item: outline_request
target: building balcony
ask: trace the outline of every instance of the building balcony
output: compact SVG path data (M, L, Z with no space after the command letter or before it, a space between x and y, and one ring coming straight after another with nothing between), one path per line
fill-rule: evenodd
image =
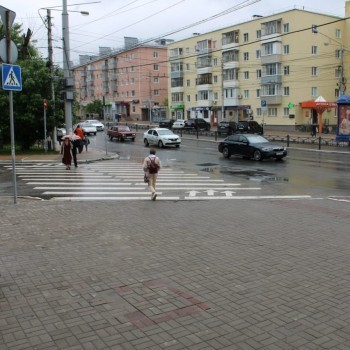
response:
M172 79L183 78L184 73L182 72L184 71L174 71L170 73L170 78Z
M236 49L234 48L238 49L239 47L239 43L237 42L230 42L226 43L226 42L222 44L222 50L225 51L231 49Z
M282 103L282 96L280 95L265 95L261 94L260 97L261 99L266 100L266 102L267 106L274 105L278 105Z
M238 88L239 86L239 80L224 80L223 85L224 88Z
M196 87L197 91L203 91L203 90L207 91L211 91L213 88L212 84L208 84L208 83L206 84L197 84Z
M239 61L227 61L229 62L224 62L223 64L223 68L226 69L230 69L239 68Z
M224 101L224 106L237 106L241 104L241 101L242 99L240 94L238 98L238 96L235 98L225 98Z
M213 69L212 66L208 66L204 67L197 67L197 70L196 71L197 75L212 73Z
M171 93L180 93L184 92L184 87L182 86L177 86L175 87L171 87Z
M261 77L261 85L270 84L281 84L282 82L282 76L280 75L266 75Z
M278 63L282 61L282 55L280 54L272 54L270 55L261 55L261 65L263 65L273 63Z

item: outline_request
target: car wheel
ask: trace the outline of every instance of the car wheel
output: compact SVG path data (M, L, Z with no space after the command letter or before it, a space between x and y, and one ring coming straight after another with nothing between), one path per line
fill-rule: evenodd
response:
M221 132L218 132L218 136L221 136Z
M147 139L145 137L144 142L144 144L147 148L149 145L149 143Z
M135 140L135 138L132 138L133 143Z
M225 159L226 158L230 158L230 154L228 148L226 147L224 147L222 152Z
M260 151L259 150L255 150L253 156L254 160L259 161L263 160L262 159L262 155Z
M114 137L110 135L109 138L111 142L113 138Z
M283 159L283 157L276 157L276 161L282 161Z
M96 132L92 134L94 134L95 137L97 133Z
M176 148L179 148L180 146L181 145L176 145Z
M163 142L160 140L159 139L158 146L159 148L163 148L164 146Z

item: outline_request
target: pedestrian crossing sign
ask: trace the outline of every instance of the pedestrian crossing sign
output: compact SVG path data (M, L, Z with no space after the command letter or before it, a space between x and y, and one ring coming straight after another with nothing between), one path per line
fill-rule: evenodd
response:
M8 64L4 64L3 62L2 67L2 87L4 90L8 90L21 91L22 89L21 71L21 67L19 66Z

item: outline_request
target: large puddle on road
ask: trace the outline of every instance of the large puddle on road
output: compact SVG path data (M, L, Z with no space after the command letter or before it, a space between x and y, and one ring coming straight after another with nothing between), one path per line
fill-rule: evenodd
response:
M262 169L242 169L238 168L218 167L208 166L200 170L202 171L209 172L215 174L225 174L243 177L251 181L258 182L288 182L290 178L284 177L276 176L272 173L268 173Z

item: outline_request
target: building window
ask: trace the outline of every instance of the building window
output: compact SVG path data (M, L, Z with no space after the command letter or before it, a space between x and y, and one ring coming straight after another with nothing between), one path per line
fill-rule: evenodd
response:
M247 80L249 79L249 71L245 71L244 74L244 79Z
M215 75L213 77L213 82L216 83L218 82L218 77L219 76Z
M155 82L156 84L159 83L159 77L153 77L154 84Z
M171 101L174 102L183 102L183 93L172 93L171 96Z
M134 84L135 79L134 78L130 78L130 84Z
M186 97L186 101L189 102L190 102L190 95L187 95Z
M159 55L158 51L154 51L153 53L153 57L156 58L160 57L159 56Z
M186 82L186 86L189 87L190 85L190 79L187 79Z
M243 40L244 42L248 42L249 41L249 37L248 33L244 33L243 36Z
M336 78L340 78L342 73L342 68L341 67L337 67L335 70L335 76Z
M261 38L261 30L257 30L256 33L256 38L259 39Z
M266 43L268 44L263 44L263 49L264 55L272 55L274 52L274 47L273 43Z
M133 52L132 54L131 52L130 57L131 60L135 58L135 54Z
M256 108L256 115L258 116L262 116L262 109L260 108Z
M256 50L256 59L260 59L261 57L261 50Z
M337 38L341 38L341 30L340 29L336 29L335 32L336 39Z
M284 33L288 33L289 31L289 23L285 23L283 26Z
M311 90L311 95L314 97L318 97L318 88L316 87L312 87Z
M269 116L276 117L277 115L277 108L269 108L267 109L268 115Z
M312 47L311 51L312 55L317 55L318 51L318 47L316 46L312 46Z
M213 66L217 66L218 64L218 60L219 59L215 58L213 60Z
M159 96L159 90L157 89L154 90L154 95L157 96Z
M256 97L259 98L260 98L261 92L261 90L260 89L256 89Z
M339 59L342 57L342 50L338 49L335 51L335 57Z
M187 56L188 54L189 56L190 50L189 48L185 48L185 52Z
M200 100L209 100L209 92L206 90L202 90L204 91L199 91L198 94L199 95L198 98Z
M284 107L283 109L283 113L285 117L290 115L289 114L290 111L288 107Z
M132 112L136 112L136 106L133 105L132 108Z
M131 92L131 96L135 96L135 90L132 90Z
M243 55L243 57L244 61L248 61L249 59L249 53L248 52L244 52Z
M290 94L289 87L284 87L283 90L284 96L289 96Z
M214 100L218 100L218 92L214 92Z
M246 99L250 98L249 97L249 90L244 90L243 93L243 97Z
M153 70L156 71L160 70L159 69L159 65L158 64L154 64L153 66Z
M311 75L313 76L317 76L318 75L318 71L317 67L312 67L312 71Z
M259 70L256 70L256 78L259 78L257 79L261 78L262 74L262 73L261 69L257 69Z
M129 71L132 72L134 72L135 68L134 66L131 66Z
M290 69L289 71L289 66L284 66L284 75L289 75Z
M289 46L290 45L284 45L283 48L283 53L286 55L290 53Z

